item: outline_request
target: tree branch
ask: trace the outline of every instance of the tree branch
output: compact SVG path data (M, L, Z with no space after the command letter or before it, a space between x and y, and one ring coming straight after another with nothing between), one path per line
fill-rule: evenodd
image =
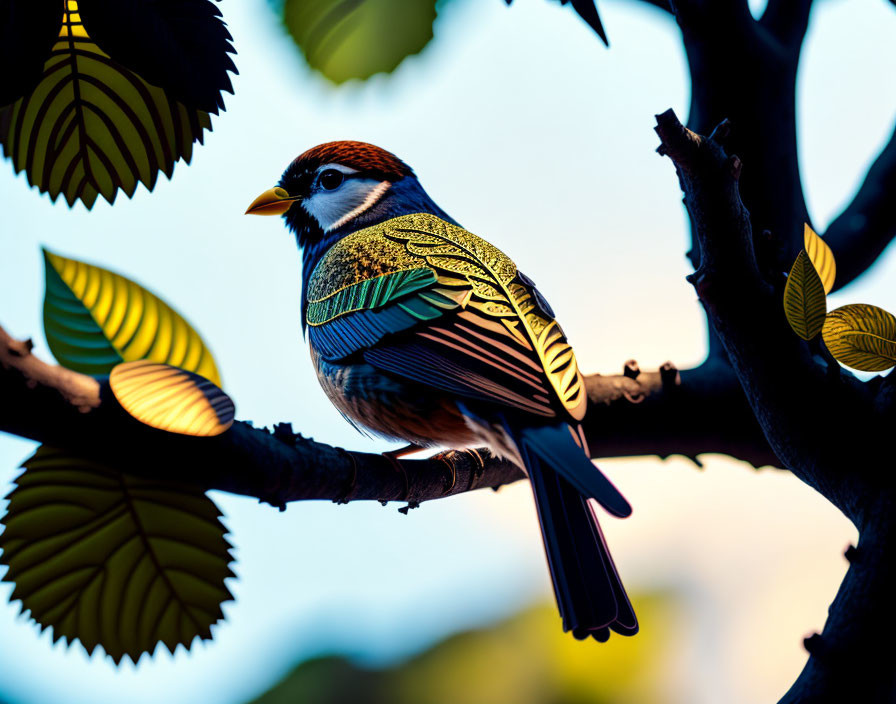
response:
M674 15L674 11L673 9L671 0L640 0L642 3L651 5L668 13Z
M808 28L810 14L812 6L812 0L769 0L761 19L760 24L764 27L783 44L788 45L798 52Z
M756 263L750 219L739 194L740 159L727 153L722 143L725 129L706 139L683 127L671 110L658 116L656 130L662 142L660 150L674 161L700 249L700 267L690 278L771 447L793 473L831 501L859 528L861 560L854 561L832 607L823 633L806 642L811 657L799 679L783 702L891 701L895 691L891 661L896 652L893 642L880 643L877 631L896 624L896 616L891 597L895 571L889 558L893 548L894 484L888 469L881 471L880 457L889 457L889 430L893 415L880 412L884 383L862 383L833 364L826 368L815 359L812 348L790 331L783 314L781 291L765 281Z
M302 437L287 424L278 424L272 432L238 421L225 434L212 438L198 438L157 431L136 421L117 404L105 378L94 378L43 362L31 354L29 346L12 338L0 327L0 430L92 457L132 473L177 478L209 488L256 497L276 506L307 499L405 501L414 504L487 486L496 487L524 478L517 466L491 456L490 452L448 452L434 458L399 460L403 473L380 454L351 452ZM591 404L585 427L594 456L670 455L683 454L696 460L699 453L725 453L759 466L778 464L764 439L729 369L706 366L680 373L669 363L657 372L640 373L632 361L619 376L592 375L585 379Z
M854 199L830 225L824 238L834 252L837 263L837 288L844 286L866 271L884 251L896 235L896 145L896 131L869 170L863 183Z
M120 407L110 390L107 378L95 378L43 362L31 353L29 344L14 340L0 327L0 430L72 451L82 456L96 459L131 473L183 480L203 487L256 497L281 508L291 501L311 499L405 501L416 503L487 486L495 487L524 478L522 472L514 465L487 453L447 453L437 458L401 461L402 473L393 462L379 454L348 452L293 433L288 424L278 424L272 432L252 427L252 423L236 422L227 432L213 438L199 438L158 431L133 419Z
M747 3L740 0L682 0L674 4L691 77L691 98L687 125L694 133L707 134L726 117L735 126L730 137L730 146L749 166L740 183L740 191L750 214L753 232L760 234L769 231L776 235L783 251L759 252L792 262L802 244L802 228L808 217L799 171L796 124L796 82L801 40L786 44L766 26L777 15L784 22L784 5L802 4L805 0L780 0L781 10L771 8L765 25L753 19ZM709 357L727 363L727 358L713 330L709 325ZM688 255L695 269L699 266L698 251L692 223L692 241Z

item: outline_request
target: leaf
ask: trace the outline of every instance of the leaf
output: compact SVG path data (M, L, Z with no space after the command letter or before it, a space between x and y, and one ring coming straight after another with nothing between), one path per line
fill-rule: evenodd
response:
M851 304L838 308L827 315L822 332L822 338L829 351L840 362L859 371L877 372L886 370L896 365L896 317L881 308L866 304Z
M604 44L608 46L608 40L602 25L596 6L595 0L560 0L561 5L571 4L573 8L582 20L584 20L600 37ZM505 0L507 5L511 5L514 0Z
M5 106L27 93L39 82L43 73L43 67L57 39L63 16L63 2L44 2L33 0L4 0L0 5L0 69L3 73L3 79L0 85L0 106Z
M59 363L68 368L88 374L109 374L118 363L144 359L173 365L198 374L220 386L220 378L212 355L198 334L182 317L163 301L131 280L102 268L60 256L44 250L46 286L44 305L44 330L50 348Z
M232 38L221 18L221 11L208 0L79 0L85 29L101 49L123 66L139 75L149 83L168 90L171 96L188 107L216 114L224 107L221 91L233 92L228 72L238 73L229 55L235 52L231 43Z
M224 580L234 576L230 569L231 555L217 506L197 488L173 482L136 478L108 466L44 446L23 464L25 471L19 476L11 493L0 541L0 564L9 566L3 580L15 584L10 600L18 600L42 629L53 627L53 639L80 640L90 654L99 644L117 664L127 654L135 663L161 641L172 653L179 643L189 648L196 637L211 639L211 625L223 618L221 603L232 599Z
M784 291L784 310L786 318L796 334L805 340L811 340L820 333L825 322L826 304L825 294L821 279L806 252L801 250L789 274Z
M193 142L203 142L203 129L212 129L208 113L189 109L163 90L152 85L108 56L87 36L76 9L65 13L59 38L44 66L43 78L32 91L0 111L0 138L5 156L11 159L16 173L25 171L30 185L49 195L53 202L62 194L71 207L78 199L90 210L99 194L112 204L120 189L130 198L141 181L151 191L160 172L171 178L176 161L182 159L190 163ZM69 7L78 7L74 0L68 0Z
M833 287L836 275L836 265L833 253L825 241L815 233L809 225L804 224L804 247L823 284L825 294L830 293Z
M109 380L112 391L121 406L134 418L156 429L188 435L208 437L222 434L233 424L236 410L231 399L220 388L204 377L169 365L143 360L119 364L112 369Z
M391 72L406 58L421 51L433 37L432 27L437 14L437 0L285 0L283 21L286 28L302 52L309 66L334 83L342 83L351 79L366 79L379 72Z
M600 37L604 44L608 46L608 40L603 28L596 6L595 0L561 0L562 4L571 3L574 9L577 13Z

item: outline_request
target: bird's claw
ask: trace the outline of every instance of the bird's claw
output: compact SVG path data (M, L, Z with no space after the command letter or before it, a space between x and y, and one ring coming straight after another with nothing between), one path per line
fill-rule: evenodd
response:
M350 497L354 490L356 485L357 475L357 462L353 454L342 448L338 447L335 449L342 454L346 455L350 459L352 467L352 473L350 479L340 497L332 500L338 505L349 503Z

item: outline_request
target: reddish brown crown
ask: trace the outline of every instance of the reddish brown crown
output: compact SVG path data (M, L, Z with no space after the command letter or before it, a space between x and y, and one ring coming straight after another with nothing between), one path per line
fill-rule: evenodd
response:
M289 170L304 171L313 171L323 164L338 163L387 180L396 181L413 173L412 169L395 155L377 146L367 143L355 141L336 141L319 145L303 153L294 161Z

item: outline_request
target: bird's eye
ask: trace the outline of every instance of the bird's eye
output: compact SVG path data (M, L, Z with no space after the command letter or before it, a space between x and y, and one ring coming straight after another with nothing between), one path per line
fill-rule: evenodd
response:
M320 174L319 179L320 187L325 190L330 191L337 189L343 182L345 177L343 173L335 169L327 169Z

